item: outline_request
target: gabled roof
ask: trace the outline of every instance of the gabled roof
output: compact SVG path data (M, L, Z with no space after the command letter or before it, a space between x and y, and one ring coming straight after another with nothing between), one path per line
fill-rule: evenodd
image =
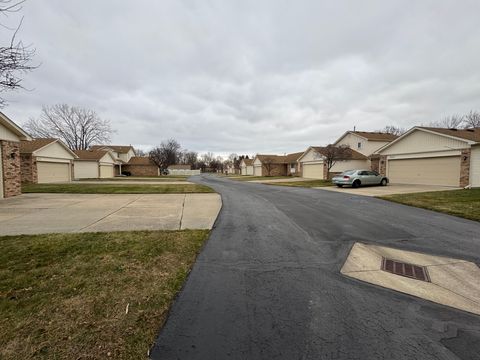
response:
M303 154L303 152L298 152L294 153L288 154L285 156L285 162L288 163L292 163L297 162L297 161Z
M245 162L243 163L247 166L252 166L253 164L253 159L247 159L243 158L241 162Z
M99 150L110 149L118 153L129 153L127 152L131 149L134 150L132 146L130 145L127 146L123 145L94 145L89 148L92 150Z
M108 153L112 154L108 151L106 150L75 150L74 153L78 156L79 160L91 160L98 161L104 157L107 153Z
M131 158L130 159L126 165L143 165L156 166L156 164L148 157L139 157L136 156Z
M433 127L418 127L419 129L423 129L449 136L462 139L476 142L480 142L480 128L460 129L435 128Z
M61 140L53 138L37 138L39 139L34 139L30 141L20 141L20 153L27 154L33 154L37 151L42 149L47 146L54 143L58 143L66 150L76 158L78 156L64 143Z
M334 144L336 144L347 135L350 134L356 135L365 139L369 141L385 141L389 142L394 140L398 138L398 136L393 134L378 132L373 132L353 131L347 131L339 138L338 139Z
M7 128L9 130L17 136L21 140L31 140L31 137L22 129L14 122L5 115L4 113L0 112L0 124Z
M354 150L349 148L348 150L350 154L350 156L344 160L366 160L369 158L368 157ZM310 146L302 155L299 159L310 150L313 150L323 155L325 151L325 147L317 146Z
M480 128L464 129L455 129L441 128L429 127L415 126L399 137L395 140L375 151L376 155L380 153L384 150L395 144L402 139L406 137L413 132L417 130L433 133L443 136L467 142L471 144L480 143Z
M257 159L261 161L262 163L265 162L270 162L276 164L284 164L285 162L285 156L275 155L261 154L257 154L255 157L255 159Z

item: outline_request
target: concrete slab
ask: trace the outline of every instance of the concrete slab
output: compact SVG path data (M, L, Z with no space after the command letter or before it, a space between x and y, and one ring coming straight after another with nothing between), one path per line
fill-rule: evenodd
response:
M152 185L156 185L165 184L163 185L172 184L194 184L191 182L179 180L171 180L157 180L159 181L151 180L150 181L144 180L117 180L107 181L109 180L101 181L94 181L96 180L88 181L65 182L64 184L94 184L99 185L103 184L124 185L136 185L143 184Z
M211 229L221 207L221 200L219 194L78 194L25 194L18 197L10 198L0 202L0 235L6 235L71 232L145 230L168 229L172 230L183 229Z
M181 229L211 229L222 207L222 203L220 195L216 194L186 194L181 225Z
M427 185L414 185L394 184L390 184L387 186L370 186L366 187L354 188L349 187L339 188L335 186L327 187L319 187L315 189L321 189L321 190L337 192L348 194L352 194L359 195L375 197L376 196L382 196L398 194L415 193L423 192L442 191L453 190L457 190L460 188L454 187L439 186Z
M352 248L348 257L341 270L341 274L363 281L452 307L480 315L480 269L476 264L460 259L448 258L384 247L356 243ZM394 274L381 270L382 257L425 267L430 278L430 282L422 281Z
M267 179L257 180L252 180L248 182L255 183L278 183L291 182L295 182L310 181L314 179L310 179L298 177L286 177L288 178L276 179L270 179L272 180Z

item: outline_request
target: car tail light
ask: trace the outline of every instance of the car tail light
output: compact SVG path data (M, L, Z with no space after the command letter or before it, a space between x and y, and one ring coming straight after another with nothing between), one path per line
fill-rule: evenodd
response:
M343 176L343 179L348 180L351 178L348 176Z

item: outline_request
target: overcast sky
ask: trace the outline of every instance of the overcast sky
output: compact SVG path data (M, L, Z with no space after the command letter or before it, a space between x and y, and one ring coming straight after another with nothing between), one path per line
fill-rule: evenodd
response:
M25 76L24 85L33 90L7 94L11 104L2 110L19 124L40 114L42 104L66 103L91 108L110 120L117 131L113 139L114 144L130 144L147 149L167 138L176 138L183 147L201 152L210 151L220 154L282 153L300 151L311 145L322 145L332 142L347 130L377 130L391 123L405 128L436 120L446 115L480 108L480 1L439 0L425 1L346 1L182 0L100 0L27 0L21 12L25 17L19 36L25 43L33 43L37 50L36 60L42 66ZM1 41L8 38L6 30L2 29ZM20 14L7 20L17 22Z

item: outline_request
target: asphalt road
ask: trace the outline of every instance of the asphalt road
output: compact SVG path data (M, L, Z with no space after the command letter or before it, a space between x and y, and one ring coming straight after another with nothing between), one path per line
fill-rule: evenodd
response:
M211 176L205 176L194 181L211 186L222 195L223 208L211 236L199 257L158 338L150 356L154 359L289 359L410 359L480 359L480 317L454 309L342 276L339 271L352 245L357 241L470 260L480 264L480 223L371 198L312 189L292 188L238 182Z

